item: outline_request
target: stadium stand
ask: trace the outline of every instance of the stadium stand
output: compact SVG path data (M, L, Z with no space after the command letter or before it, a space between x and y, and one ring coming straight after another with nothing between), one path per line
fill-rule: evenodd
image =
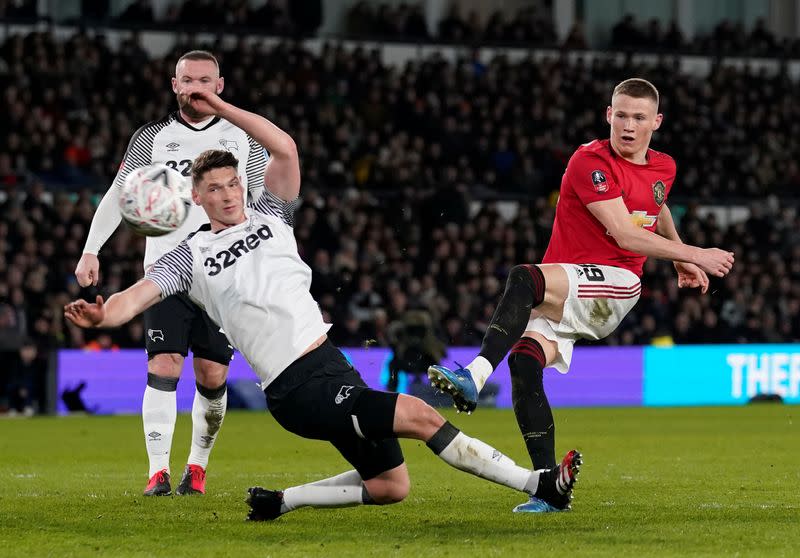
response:
M513 60L499 55L487 63L466 55L452 63L437 53L401 66L385 64L378 50L325 45L318 55L291 41L253 48L241 42L232 48L209 45L220 56L229 100L270 116L295 137L302 155L304 202L297 219L296 234L302 254L314 271L312 292L336 327L330 333L338 345L388 344L388 325L409 309L424 307L431 312L439 337L451 346L478 343L501 291L506 271L515 263L540 260L549 237L554 198L569 153L582 141L608 135L600 100L615 82L632 74L652 79L661 89L666 122L653 141L676 157L680 170L674 197L681 231L688 243L727 246L743 261L724 283L712 282L711 297L678 292L670 265L652 260L646 265L642 300L618 332L603 342L615 344L738 342L800 341L800 219L794 206L778 201L795 194L800 183L797 85L784 69L777 73L716 65L706 78L683 72L669 57L646 64L616 57L546 56ZM114 51L102 36L78 32L62 40L47 32L9 35L0 47L2 57L0 143L0 352L2 356L1 400L25 410L18 386L40 389L31 378L30 345L36 346L34 359L42 363L56 346L107 349L143 346L142 323L95 335L65 325L60 307L71 298L93 294L78 287L73 276L96 202L113 177L132 131L175 106L168 82L176 56L191 47L183 42L162 58L150 58L135 33ZM140 277L144 241L121 229L102 253L100 294L109 295ZM730 219L702 208L719 200L751 205L746 219ZM511 214L496 199L516 201Z

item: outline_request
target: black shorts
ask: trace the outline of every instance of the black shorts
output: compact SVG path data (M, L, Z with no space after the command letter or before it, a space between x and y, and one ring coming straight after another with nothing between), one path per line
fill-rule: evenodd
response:
M194 356L227 365L229 364L233 354L233 350L226 337L203 310L184 295L180 294L170 296L144 311L144 322L146 341L146 350L150 359L156 354L171 353L178 353L186 357L190 347Z
M393 425L397 394L373 390L368 387L358 373L335 346L326 341L323 345L300 358L283 371L265 390L268 407L276 420L284 429L306 438L330 441L348 462L352 464L365 481L402 464L404 460L400 446L393 433Z

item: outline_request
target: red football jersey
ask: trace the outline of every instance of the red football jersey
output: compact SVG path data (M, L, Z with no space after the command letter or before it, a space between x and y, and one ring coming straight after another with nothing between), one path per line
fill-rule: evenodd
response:
M608 139L593 141L578 148L569 161L562 180L552 235L542 263L587 263L614 266L627 269L640 276L646 257L623 249L585 206L590 203L622 197L634 223L650 231L655 231L658 215L670 192L676 173L675 161L669 155L648 149L646 165L638 165L630 162L613 152Z

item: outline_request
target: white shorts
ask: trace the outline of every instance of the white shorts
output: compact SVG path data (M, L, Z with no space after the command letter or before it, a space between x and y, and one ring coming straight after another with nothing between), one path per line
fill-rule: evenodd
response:
M536 332L557 343L559 353L550 365L562 373L566 373L570 366L575 340L582 338L596 340L607 336L614 331L639 299L641 288L640 280L634 273L625 269L611 266L588 264L558 264L566 271L569 279L569 294L565 302L561 321L557 322L540 315L534 317L527 323L526 332Z

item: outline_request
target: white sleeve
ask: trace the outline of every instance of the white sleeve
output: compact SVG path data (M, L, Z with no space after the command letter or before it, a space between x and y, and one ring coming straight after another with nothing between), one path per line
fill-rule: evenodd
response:
M88 235L83 251L83 253L88 253L96 255L108 239L115 231L121 222L121 218L119 210L119 203L120 195L119 188L112 186L106 193L99 204L93 217Z
M264 173L269 155L266 149L247 134L249 148L246 166L246 173L248 189L248 199L254 203L260 198L264 188Z
M116 175L113 183L101 201L93 217L89 232L83 252L96 255L111 235L115 232L121 221L119 210L120 188L124 185L125 179L132 170L152 163L152 147L154 134L160 127L147 124L138 129L132 136L127 147L124 159Z
M281 218L289 227L294 227L294 215L297 209L301 204L301 199L298 197L291 201L286 201L274 194L266 187L265 187L261 195L252 207L256 210L264 214L271 215Z
M175 294L183 292L188 293L191 288L193 275L192 270L193 260L191 251L185 239L175 248L158 259L149 271L145 273L145 278L154 282L162 292L162 299Z

